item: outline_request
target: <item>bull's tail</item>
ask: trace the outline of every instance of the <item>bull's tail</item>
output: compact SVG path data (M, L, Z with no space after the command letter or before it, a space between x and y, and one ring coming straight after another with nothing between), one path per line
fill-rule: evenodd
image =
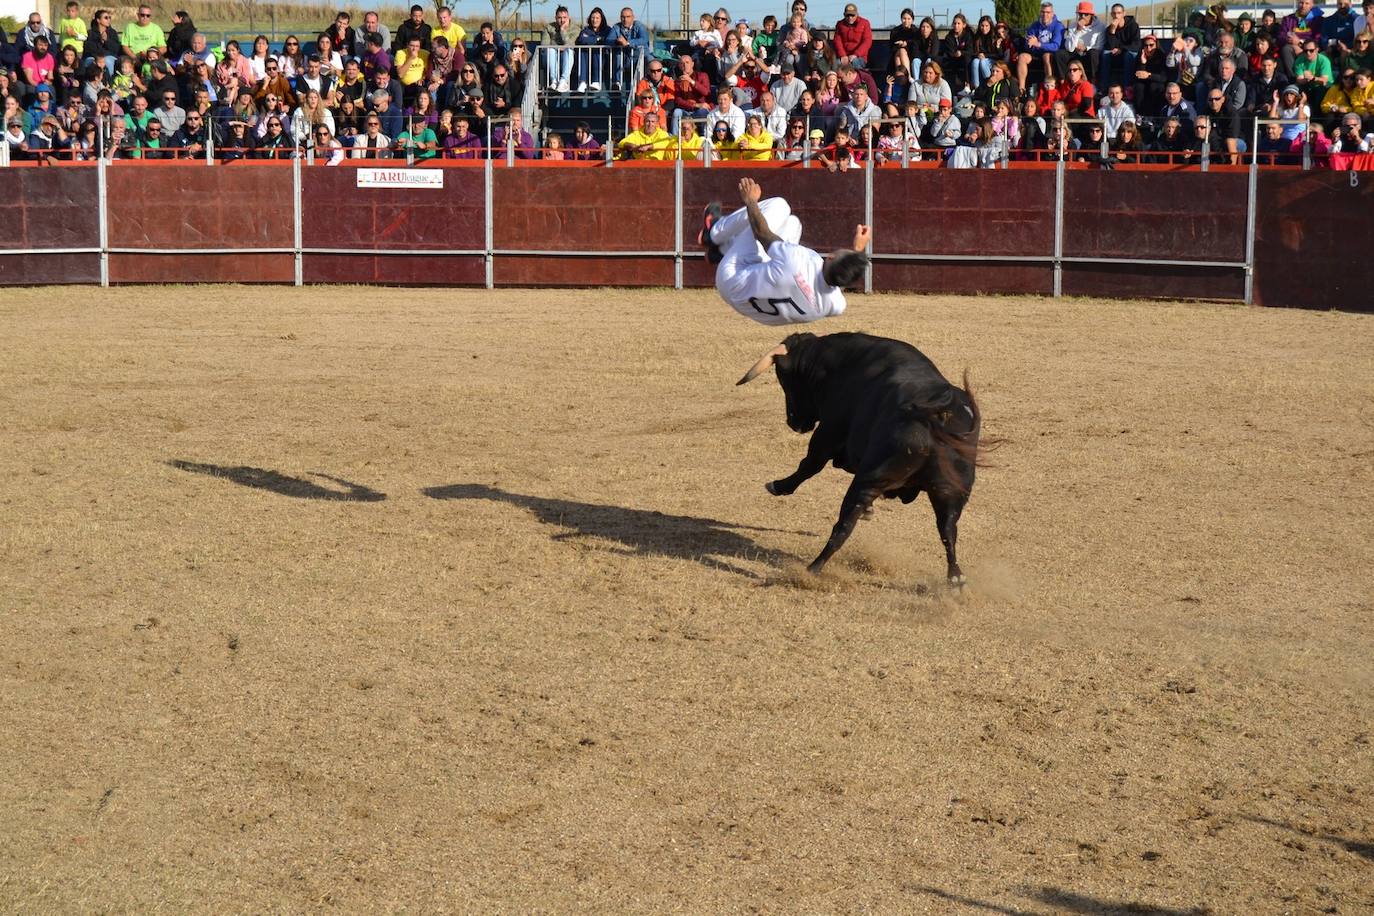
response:
M943 405L924 405L916 409L924 415L935 445L933 454L940 476L955 489L966 494L970 487L964 474L955 464L960 461L970 467L989 467L984 455L1005 443L1001 437L981 437L981 413L970 380L969 371L964 369L962 392L954 386L950 387L948 400Z

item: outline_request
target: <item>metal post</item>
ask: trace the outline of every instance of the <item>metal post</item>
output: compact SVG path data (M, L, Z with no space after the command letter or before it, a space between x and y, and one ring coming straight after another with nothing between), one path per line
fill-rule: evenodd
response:
M1060 155L1056 163L1055 174L1055 200L1053 256L1053 296L1057 298L1062 295L1062 274L1064 207L1065 162L1063 154L1061 132L1061 146Z
M206 166L213 166L213 139L214 135L213 128L208 124L205 125L206 137L205 151L206 155Z
M1303 171L1310 171L1312 168L1312 150L1311 143L1310 122L1303 122L1301 126L1303 131L1303 146L1302 165Z
M303 265L302 246L303 229L302 180L301 165L299 156L292 156L293 211L294 278L294 285L298 287L303 286Z
M493 180L492 159L486 158L484 165L484 211L485 285L488 290L494 288L494 274L493 253L494 245Z
M1254 118L1252 144L1250 150L1250 163L1248 179L1247 200L1246 246L1245 257L1244 301L1248 305L1253 304L1253 285L1255 238L1257 219L1257 195L1258 161L1257 149L1258 145L1259 118Z
M803 154L803 168L809 168L812 153L811 148L810 134L811 128L811 116L808 114L805 120Z
M7 137L0 145L0 168L8 168L10 165L10 144ZM8 125L2 126L7 134L8 131Z
M1205 172L1209 172L1210 158L1210 146L1211 130L1212 126L1209 121L1208 141L1204 142L1201 148L1200 167L1200 171Z
M614 149L611 118L608 114L606 120L607 124L606 141L604 149L607 167L613 167L614 155Z
M102 155L97 164L98 230L98 238L100 251L99 262L100 283L101 287L109 287L108 205L106 163Z
M873 177L874 171L872 130L870 125L870 131L868 137L868 156L865 171L865 224L871 227L873 218L873 202L874 198L873 185ZM871 257L865 266L864 279L864 293L872 293L872 263ZM867 252L871 255L872 248L871 241L867 248Z
M514 138L511 123L508 119L506 123L506 164L507 168L512 168L514 164Z
M674 228L675 232L674 245L674 289L679 290L683 288L683 211L684 167L681 156L681 145L679 137L679 154L674 169Z

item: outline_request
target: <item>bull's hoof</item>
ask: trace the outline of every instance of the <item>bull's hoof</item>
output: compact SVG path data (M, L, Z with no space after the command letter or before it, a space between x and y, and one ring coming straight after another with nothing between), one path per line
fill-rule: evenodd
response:
M949 576L948 583L951 590L958 592L963 590L967 584L967 577L961 573Z
M864 509L860 517L862 519L872 519L876 513L872 505Z
M768 493L775 496L787 495L778 485L778 481L770 481L765 484L765 488Z

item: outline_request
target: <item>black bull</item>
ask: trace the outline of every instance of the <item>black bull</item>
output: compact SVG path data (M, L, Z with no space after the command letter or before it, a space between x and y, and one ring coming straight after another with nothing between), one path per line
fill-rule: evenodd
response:
M788 427L801 434L814 430L806 454L793 474L765 485L770 494L781 496L793 493L800 484L822 470L828 461L854 476L827 544L808 569L817 573L850 536L856 524L878 497L897 498L908 504L923 491L929 495L947 560L947 575L951 585L962 586L965 579L956 559L957 525L974 483L980 436L980 414L965 375L964 390L950 384L922 352L904 342L857 333L839 333L822 337L802 332L788 336L781 345L760 359L737 384L745 384L772 364L784 393Z

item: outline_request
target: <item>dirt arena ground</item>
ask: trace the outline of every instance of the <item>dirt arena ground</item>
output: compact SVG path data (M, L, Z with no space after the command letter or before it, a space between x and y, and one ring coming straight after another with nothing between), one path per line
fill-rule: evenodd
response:
M0 761L0 909L6 912L741 911L992 913L1353 913L1374 911L1374 400L1374 317L1189 304L865 296L816 331L866 330L915 342L951 377L970 367L990 432L1010 440L977 484L960 535L970 590L951 597L928 502L882 504L818 582L798 573L824 543L849 477L831 468L784 500L761 485L794 469L805 441L786 429L777 381L733 383L782 333L739 319L708 292L182 288L6 291L0 303L0 583Z

